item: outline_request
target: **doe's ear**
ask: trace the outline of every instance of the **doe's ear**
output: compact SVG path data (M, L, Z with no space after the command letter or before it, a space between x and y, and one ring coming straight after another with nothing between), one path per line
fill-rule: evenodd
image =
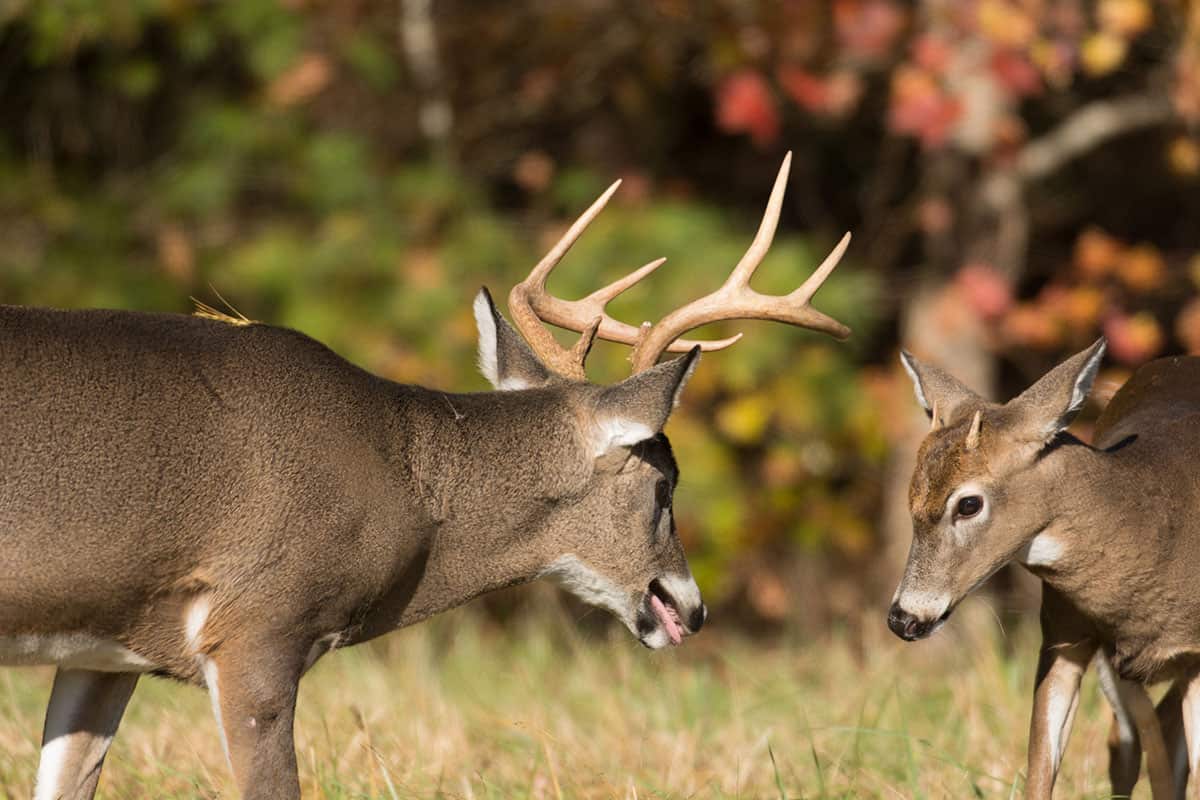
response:
M699 360L700 346L695 346L685 355L650 368L602 391L594 412L593 453L600 456L618 447L628 447L654 437L661 431L677 402L682 389Z
M1030 441L1045 443L1067 427L1085 404L1106 349L1106 341L1102 336L1088 348L1068 359L1051 370L1024 392L1005 405L1013 412L1015 429L1020 437Z
M918 402L932 420L934 428L948 423L957 417L959 412L972 406L985 405L986 401L951 375L936 367L922 363L906 350L901 350L900 355L901 362L913 383L914 392ZM936 409L937 419L933 418Z
M478 331L478 364L480 371L496 390L513 390L529 388L541 385L549 378L550 373L538 359L517 331L505 320L496 307L486 287L481 288L474 301L473 308Z

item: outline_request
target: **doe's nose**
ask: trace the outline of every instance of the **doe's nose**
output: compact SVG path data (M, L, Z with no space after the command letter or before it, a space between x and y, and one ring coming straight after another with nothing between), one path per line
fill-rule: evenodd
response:
M922 621L914 615L906 611L897 603L893 603L889 611L887 621L889 629L896 635L906 641L911 641L921 638L931 630L935 621Z
M698 632L702 627L706 620L708 615L706 606L703 602L692 611L687 622L688 626L692 633Z

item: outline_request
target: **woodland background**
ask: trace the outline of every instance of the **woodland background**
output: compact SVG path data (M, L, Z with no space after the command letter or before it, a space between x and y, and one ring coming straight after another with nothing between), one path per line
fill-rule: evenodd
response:
M923 422L895 355L902 344L996 398L1006 398L1102 332L1111 344L1095 407L1142 361L1200 347L1200 5L1148 0L843 0L783 3L724 0L355 1L3 0L0 4L0 301L66 307L99 306L188 311L193 297L309 333L358 363L395 379L465 391L485 388L475 369L471 296L484 283L501 296L611 179L625 179L617 199L562 263L550 287L574 298L659 255L668 265L612 306L617 317L639 323L718 285L749 241L783 153L795 152L780 234L755 286L777 292L797 286L846 229L855 233L849 254L815 304L855 328L847 343L763 323L721 326L706 333L748 332L734 349L706 357L669 429L684 472L676 511L693 567L719 619L761 632L882 618L909 542L904 493ZM594 380L617 380L626 368L622 348L600 344L590 362ZM527 595L491 603L499 617Z

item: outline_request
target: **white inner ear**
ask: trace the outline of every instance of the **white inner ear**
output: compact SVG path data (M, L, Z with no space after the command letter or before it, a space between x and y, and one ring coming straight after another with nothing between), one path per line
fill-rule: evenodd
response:
M478 366L482 374L497 391L512 391L530 388L530 384L522 378L510 376L501 376L498 355L498 334L496 322L490 305L487 298L481 289L474 302L473 309L478 331Z
M917 401L926 412L931 411L931 407L927 400L922 388L920 378L911 359L911 355L901 349L900 358L903 366L912 381L914 393Z
M1072 391L1072 396L1065 415L1073 414L1082 408L1089 394L1106 348L1106 344L1101 344L1094 355L1086 362L1076 379Z
M593 435L593 455L598 457L605 454L618 447L629 447L654 437L657 432L643 423L619 417L611 417L606 419L596 419Z
M499 378L499 369L497 349L497 331L490 305L482 289L473 302L473 310L478 332L478 367L480 371L493 387L497 389L504 389Z

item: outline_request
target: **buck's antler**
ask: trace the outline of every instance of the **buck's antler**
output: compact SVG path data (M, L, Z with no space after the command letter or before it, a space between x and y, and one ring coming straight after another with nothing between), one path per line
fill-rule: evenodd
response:
M791 161L789 152L778 174L756 237L723 285L716 291L671 312L656 324L643 323L640 329L614 319L605 312L608 302L661 266L665 259L658 259L579 300L569 302L546 293L545 279L567 251L608 202L620 184L616 182L584 212L522 282L514 286L509 296L509 308L516 326L549 368L566 377L583 380L585 359L596 337L633 346L631 358L635 374L653 365L664 352L685 352L698 345L704 350L720 350L740 340L741 334L722 340L693 341L680 338L686 332L711 322L735 319L766 319L779 321L845 338L850 329L812 307L810 300L840 260L851 238L847 233L807 281L787 296L762 295L749 287L750 278L769 250L777 225ZM582 334L572 349L562 348L542 325L542 321Z

